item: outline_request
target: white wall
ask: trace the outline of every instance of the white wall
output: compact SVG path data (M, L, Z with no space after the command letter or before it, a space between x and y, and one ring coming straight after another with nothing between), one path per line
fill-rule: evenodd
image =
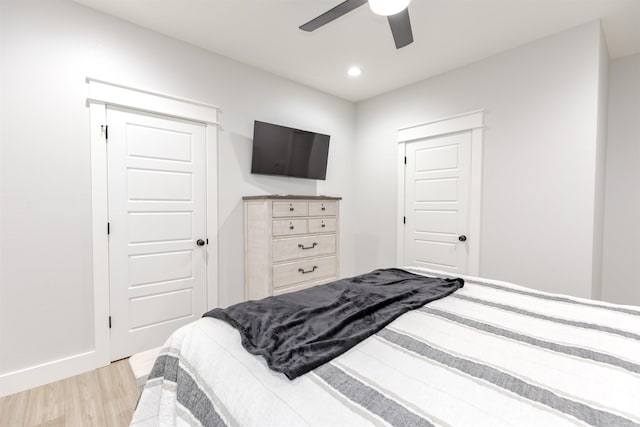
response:
M391 266L396 264L396 204L397 198L396 131L400 128L477 109L486 109L486 125L484 147L482 224L480 272L482 276L511 281L538 289L588 297L592 296L594 281L592 268L594 235L598 94L600 59L600 25L594 22L544 39L445 74L360 103L357 107L356 188L356 271L361 272L380 266Z
M353 104L99 13L68 1L2 0L0 13L2 70L0 107L2 111L1 211L0 344L0 387L3 375L93 349L93 324L91 254L91 202L89 140L89 111L85 104L87 76L210 103L221 106L219 141L219 299L222 305L238 302L243 298L243 258L242 196L271 193L343 195L341 255L342 275L350 275L353 262L353 204L352 169L355 109ZM331 134L330 155L326 182L250 175L252 128L255 119Z
M638 258L640 253L640 192L637 187L640 182L640 53L612 61L610 69L609 120L606 179L606 196L602 296L603 300L625 304L640 305L640 262Z
M604 230L606 160L608 114L609 74L610 59L604 34L601 30L599 37L598 80L596 135L594 215L593 249L592 258L592 289L591 298L601 299L602 295L603 242Z

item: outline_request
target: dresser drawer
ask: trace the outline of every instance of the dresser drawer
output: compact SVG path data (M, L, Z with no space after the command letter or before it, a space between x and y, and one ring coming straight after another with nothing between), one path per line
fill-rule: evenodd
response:
M272 231L273 236L282 236L304 234L308 232L307 219L287 219L285 220L273 220L273 224Z
M309 216L336 216L337 210L337 203L333 201L325 202L314 201L310 201L308 206Z
M336 231L336 218L310 218L308 221L308 229L309 233L334 232Z
M273 266L273 288L280 288L303 282L310 281L326 277L335 276L337 272L337 265L335 255L330 257L318 258Z
M307 216L309 211L309 205L307 201L286 201L288 202L280 201L272 201L272 217L292 217Z
M316 281L309 282L305 282L300 284L295 284L290 286L282 287L273 290L273 294L274 296L297 291L309 288L315 286L329 283L338 280L337 276L331 276L320 279Z
M330 235L325 235L306 237L299 237L273 240L273 261L276 262L304 258L308 257L334 254L336 251L336 237L334 233Z

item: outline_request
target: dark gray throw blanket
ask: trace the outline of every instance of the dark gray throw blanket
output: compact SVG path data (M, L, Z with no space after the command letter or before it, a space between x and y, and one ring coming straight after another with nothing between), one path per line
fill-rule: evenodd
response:
M239 331L243 347L250 353L263 356L272 370L284 373L290 380L300 376L333 359L380 330L407 311L418 308L430 302L447 296L463 286L464 280L425 277L397 269L380 269L366 274L278 296L240 303L224 309L215 309L205 313L204 317L213 317L227 322Z

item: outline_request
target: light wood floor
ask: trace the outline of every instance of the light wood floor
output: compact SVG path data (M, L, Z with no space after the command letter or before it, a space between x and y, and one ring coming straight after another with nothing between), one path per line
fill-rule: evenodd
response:
M111 426L128 426L140 392L129 366L128 359L112 363L108 366L50 384L5 397L0 399L0 427L29 426L64 426L68 427Z

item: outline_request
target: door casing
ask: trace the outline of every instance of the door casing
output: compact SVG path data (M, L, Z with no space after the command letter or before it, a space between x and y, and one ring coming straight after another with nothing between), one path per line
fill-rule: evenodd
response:
M398 190L397 213L397 265L402 266L404 262L405 232L404 228L405 206L405 167L406 145L417 140L454 133L466 131L471 131L471 178L469 208L469 230L468 234L469 254L467 275L480 276L480 246L482 187L482 171L484 114L484 110L477 110L399 129L397 134L398 150Z
M218 277L217 174L217 152L218 106L150 91L128 87L87 77L88 90L87 103L90 110L92 213L93 283L94 325L94 345L93 356L95 367L107 366L110 362L109 303L109 257L107 228L108 216L107 189L108 179L107 170L106 105L114 106L199 122L206 126L206 184L207 190L206 213L207 237L210 243L206 246L207 256L207 306L209 310L218 306Z

